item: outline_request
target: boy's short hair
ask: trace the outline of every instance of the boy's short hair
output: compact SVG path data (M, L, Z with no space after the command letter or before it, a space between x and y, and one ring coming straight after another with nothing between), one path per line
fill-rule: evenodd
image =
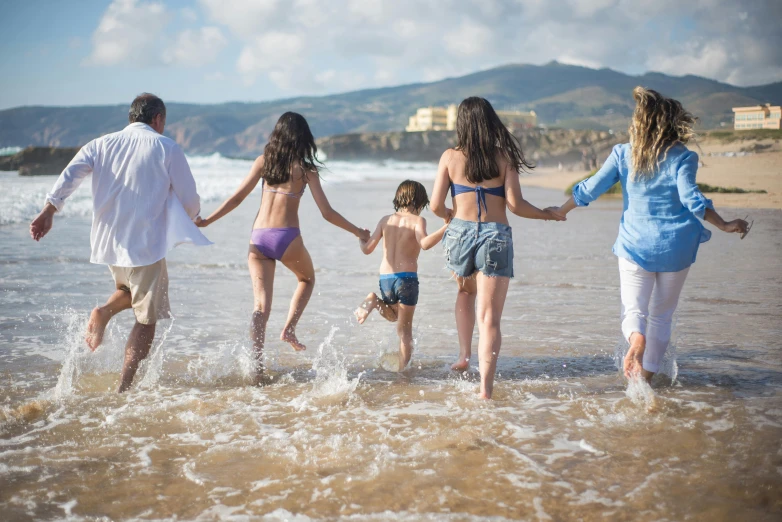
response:
M412 180L405 180L398 186L393 202L395 212L402 208L411 206L419 211L427 206L429 202L425 187L419 182Z

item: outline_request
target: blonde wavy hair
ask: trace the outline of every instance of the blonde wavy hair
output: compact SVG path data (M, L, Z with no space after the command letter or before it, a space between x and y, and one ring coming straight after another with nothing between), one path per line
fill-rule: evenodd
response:
M678 143L686 144L695 137L694 126L697 119L676 100L665 97L653 90L638 86L632 91L636 104L629 129L632 158L632 176L634 180L651 179L656 172L660 162L664 161L670 148Z

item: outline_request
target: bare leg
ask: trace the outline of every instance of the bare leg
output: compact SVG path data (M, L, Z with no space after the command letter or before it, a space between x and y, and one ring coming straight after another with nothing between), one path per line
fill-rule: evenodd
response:
M501 346L501 339L500 322L509 285L510 277L488 277L478 272L477 281L477 309L479 333L479 366L481 377L480 397L484 399L490 399L492 395L497 362Z
M469 367L469 362L471 355L471 345L476 319L475 312L475 308L477 285L475 278L457 278L458 289L455 307L455 315L460 348L459 358L451 367L452 370L461 371L466 371Z
M369 293L365 299L362 303L354 312L359 324L363 324L372 311L377 307L379 299L375 293Z
M85 336L85 340L89 348L94 351L99 347L102 342L106 327L113 316L124 310L131 308L131 295L129 291L121 290L118 289L112 294L104 305L93 309L90 316Z
M358 308L354 312L359 324L363 324L373 310L378 309L378 311L382 317L391 322L395 322L397 319L397 314L396 305L389 305L385 303L374 293L370 293Z
M412 333L413 321L413 317L415 310L415 306L410 306L398 304L398 315L397 332L400 339L399 356L399 371L404 370L408 365L412 355L413 347L413 337Z
M146 358L151 348L154 339L156 324L145 325L137 321L130 333L125 349L125 356L118 393L126 391L131 385L138 368L140 362Z
M639 377L643 370L642 364L644 352L646 347L646 340L645 336L638 332L633 332L629 338L630 347L624 359L623 366L624 374L627 379L631 379Z
M253 344L253 354L255 361L253 384L258 386L262 382L264 375L263 355L266 327L270 312L273 294L273 287L276 264L275 260L267 258L258 252L256 248L251 246L248 256L248 264L252 282L254 298L254 311L252 316L250 333Z
M297 340L296 328L302 314L308 303L314 288L315 279L314 268L309 254L301 237L297 237L289 246L281 259L282 263L295 274L299 282L292 298L286 323L280 336L281 340L289 343L297 351L305 350L306 346Z

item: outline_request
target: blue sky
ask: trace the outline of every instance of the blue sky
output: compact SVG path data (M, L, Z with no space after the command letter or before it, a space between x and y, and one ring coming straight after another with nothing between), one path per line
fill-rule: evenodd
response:
M593 67L608 67L635 75L651 70L677 75L695 74L738 85L753 85L782 80L782 1L681 0L82 0L75 2L32 0L4 0L0 20L0 109L23 105L125 104L141 91L154 92L169 101L208 103L228 101L259 101L306 94L318 95L349 90L440 79L508 63L545 63L552 60Z

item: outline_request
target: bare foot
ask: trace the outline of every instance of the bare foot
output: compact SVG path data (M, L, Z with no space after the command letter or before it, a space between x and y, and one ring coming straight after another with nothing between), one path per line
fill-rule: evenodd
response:
M102 342L106 327L111 317L108 311L104 311L99 307L95 307L92 312L89 319L85 336L85 340L89 348L94 351L99 347Z
M645 348L645 337L639 333L633 333L630 339L631 345L623 361L623 367L625 378L630 379L639 378L643 372L643 367L642 365Z
M280 340L288 343L297 351L302 351L306 350L306 346L297 340L294 328L285 328L280 336Z
M451 366L451 370L455 371L459 371L461 372L469 370L469 357L463 358L465 357L460 357L458 361Z
M363 324L371 312L375 309L377 302L377 297L374 293L370 293L358 308L356 309L354 313L359 323L359 324Z

